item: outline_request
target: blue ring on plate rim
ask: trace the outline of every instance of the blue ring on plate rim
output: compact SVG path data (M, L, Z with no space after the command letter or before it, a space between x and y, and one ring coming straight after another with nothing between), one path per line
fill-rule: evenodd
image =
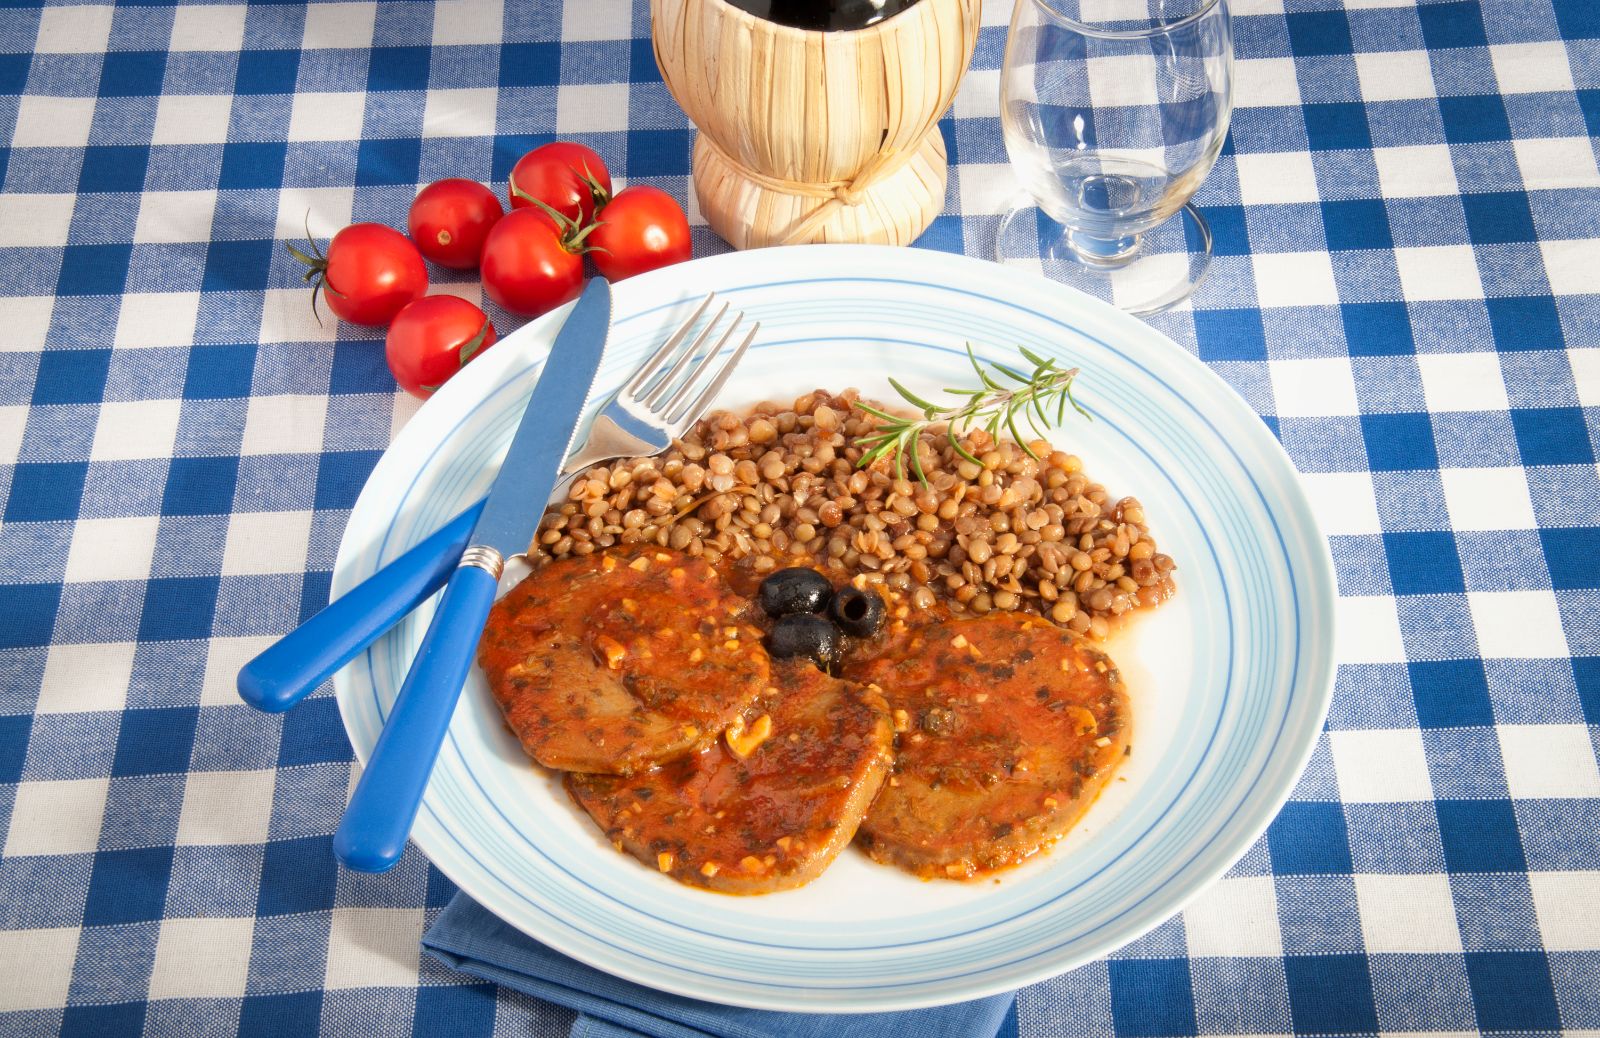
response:
M876 282L909 285L922 289L932 288L947 292L951 292L976 298L1027 314L1035 318L1062 328L1102 347L1143 372L1157 383L1166 387L1181 399L1186 399L1180 394L1164 379L1157 376L1144 365L1103 340L1084 331L1074 325L1019 304L982 293L948 286L931 285L926 282L892 278L846 277L830 277L826 278L803 279L737 286L724 291L729 294L769 287L782 287L810 284L848 282L869 283ZM1223 828L1250 801L1250 794L1259 784L1261 778L1268 764L1272 763L1275 749L1281 739L1284 728L1292 711L1285 710L1280 718L1277 731L1274 735L1271 745L1256 776L1238 803L1222 823ZM1284 557L1287 561L1288 553L1282 531L1277 522L1276 514L1249 469L1245 467L1231 443L1218 434L1245 476L1249 479L1259 501L1267 515L1272 519L1275 534ZM829 950L825 948L802 947L797 949L792 945L763 945L759 942L729 939L726 934L695 931L675 921L653 916L630 905L624 905L625 908L675 928L681 928L723 941L731 941L739 945L750 944L810 952ZM1289 579L1292 596L1297 606L1294 617L1295 650L1293 655L1294 659L1299 659L1301 638L1300 609L1304 605L1292 566L1284 569ZM1230 678L1223 686L1224 698L1218 709L1219 718L1211 733L1206 752L1201 754L1200 761L1205 762L1210 746L1214 742L1220 722L1220 715L1225 708L1229 689L1233 683L1235 664L1233 657L1233 641L1230 637L1227 672ZM1032 959L1053 949L1044 948L1031 951L1021 959L998 963L966 974L961 976L975 976L985 973L1008 968L1018 962ZM448 826L440 816L430 808L430 813L439 824L441 829L452 837L468 858L484 868L484 863L473 855L462 842L460 836ZM933 982L929 980L913 981L901 981L892 984L867 986L853 986L847 990L867 990L873 987L911 988ZM661 310L681 305L680 301L659 305L630 315L619 320L618 324L644 317ZM852 946L849 951L882 950L890 948L907 947L931 942L927 941L920 941L894 945ZM1125 915L1126 911L1116 917L1086 931L1075 933L1070 943L1080 941ZM1115 858L1085 880L1101 873L1118 861L1149 832L1148 828ZM627 956L637 958L639 953L633 949L613 945L591 933L584 936L613 948ZM1023 915L1033 914L1043 907L1056 901L1072 891L1071 890L1060 892L1049 900L1031 905ZM508 884L502 879L502 884L545 914L548 912L513 885ZM690 969L680 964L676 964L673 968L721 980L737 979ZM1209 419L1190 404L1190 411L1215 433L1219 433L1216 427ZM1191 864L1206 849L1203 847L1178 865L1176 871L1180 872ZM380 559L394 529L394 518L391 522L380 544L379 551ZM1272 665L1261 669L1269 673L1276 669L1277 657L1277 646L1275 640L1270 643L1273 654L1271 658ZM580 885L601 897L612 901L616 900L603 892L599 891L573 876ZM958 352L926 343L914 343L907 343L924 349L931 349L948 353ZM979 929L987 930L1006 923L1022 916L1019 915L989 923ZM942 935L934 940L942 941L978 931L974 930ZM515 376L505 382L487 399L491 399L500 392L515 384ZM784 985L774 981L762 979L759 983L780 987L786 986L809 987L813 985ZM382 704L378 702L374 683L374 703L379 719L383 718ZM542 365L542 361L525 367L518 375L524 375ZM1148 452L1136 441L1128 438L1129 442L1148 457ZM1127 907L1134 908L1154 894L1153 891ZM1177 795L1181 796L1194 776L1193 771ZM1302 683L1296 681L1291 691L1290 703ZM369 678L373 677L371 671L372 663L370 650L367 654ZM512 824L511 829L527 840L526 834ZM1164 813L1156 819L1151 828L1166 818ZM466 773L477 783L477 778L469 768ZM1205 533L1204 527L1197 525L1209 543L1209 535ZM421 469L413 479L413 488L421 473ZM1228 591L1226 585L1222 585L1223 594L1227 597ZM438 446L428 460L437 454ZM459 756L460 748L458 744L455 748ZM943 982L953 978L948 978L940 978ZM439 446L448 441L448 436ZM412 488L408 488L407 499ZM547 862L551 860L541 854ZM495 874L486 869L489 875ZM562 923L569 927L571 923ZM819 341L813 338L808 341ZM478 789L482 792L481 783ZM1158 467L1158 471L1165 471Z

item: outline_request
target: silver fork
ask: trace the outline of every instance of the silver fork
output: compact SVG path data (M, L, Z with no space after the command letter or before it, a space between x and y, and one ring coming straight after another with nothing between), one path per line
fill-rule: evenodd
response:
M563 501L567 489L579 473L599 462L625 457L650 457L665 451L711 404L752 343L761 325L755 321L730 355L712 372L714 364L744 321L744 313L736 311L713 347L701 354L728 313L730 304L724 302L695 338L689 342L689 334L716 296L711 293L604 407L595 420L584 444L569 456L550 500ZM690 367L697 354L701 359Z
M246 703L269 712L286 711L446 583L457 564L483 504L479 502L343 595L246 664L236 679L239 694ZM709 407L754 340L760 325L754 322L728 357L720 356L745 319L736 311L711 348L704 351L729 313L726 302L691 341L690 335L715 296L711 293L602 409L582 446L569 457L549 501L564 501L575 478L595 463L620 457L646 457L662 453ZM525 570L526 556L509 558L501 584L502 594Z

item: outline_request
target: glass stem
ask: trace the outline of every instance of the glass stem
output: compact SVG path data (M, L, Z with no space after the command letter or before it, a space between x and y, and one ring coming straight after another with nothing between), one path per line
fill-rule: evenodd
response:
M1067 239L1075 258L1085 265L1101 269L1112 269L1124 266L1133 261L1139 252L1140 235L1132 235L1123 237L1103 238L1079 231L1068 232Z

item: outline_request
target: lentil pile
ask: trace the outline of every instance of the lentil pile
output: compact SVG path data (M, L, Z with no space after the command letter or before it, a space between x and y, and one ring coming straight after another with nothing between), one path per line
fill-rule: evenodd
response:
M925 609L943 598L957 614L1023 610L1038 613L1077 633L1103 639L1129 612L1158 605L1173 594L1174 561L1151 540L1143 508L1133 497L1115 499L1083 473L1080 459L1041 440L1030 442L1037 460L1012 441L996 441L980 428L964 433L963 446L981 465L960 456L938 428L924 433L916 444L926 484L915 479L907 458L906 478L896 478L892 457L858 469L862 449L853 442L877 427L878 420L855 407L855 389L836 395L817 389L787 404L763 402L746 415L713 411L662 455L599 464L573 482L566 502L548 509L536 538L535 556L561 558L619 544L649 542L702 556L713 564L744 559L757 574L797 562L863 573Z

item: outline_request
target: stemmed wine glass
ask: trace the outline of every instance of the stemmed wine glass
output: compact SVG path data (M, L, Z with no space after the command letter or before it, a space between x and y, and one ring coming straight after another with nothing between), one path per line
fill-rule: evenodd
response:
M1001 75L1001 121L1008 157L1031 198L1021 198L1002 218L996 238L1000 262L1031 264L1047 275L1139 314L1156 313L1186 298L1202 278L1210 260L1211 234L1205 221L1189 200L1214 165L1228 129L1232 99L1232 40L1226 0L1016 0Z

